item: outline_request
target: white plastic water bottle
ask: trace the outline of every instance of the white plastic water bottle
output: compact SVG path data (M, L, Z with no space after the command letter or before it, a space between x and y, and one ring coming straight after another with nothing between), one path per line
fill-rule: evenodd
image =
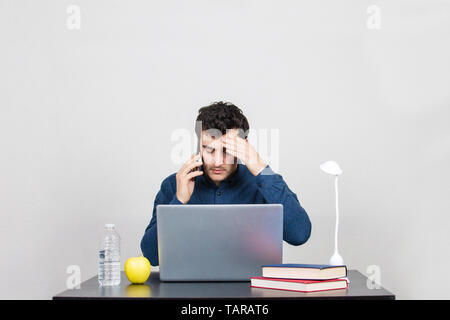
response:
M120 284L120 276L121 272L120 267L120 237L116 230L114 224L106 224L104 233L102 238L99 255L98 280L101 286L112 286Z

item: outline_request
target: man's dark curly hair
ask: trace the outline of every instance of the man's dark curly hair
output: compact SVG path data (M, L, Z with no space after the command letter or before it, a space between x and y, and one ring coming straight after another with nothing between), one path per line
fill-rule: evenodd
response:
M201 129L196 126L196 132L198 137L200 137L201 130L217 129L224 135L227 129L241 129L239 133L245 135L241 137L246 139L249 128L249 124L241 109L240 109L232 103L219 101L207 106L201 107L198 112L199 112L196 121L201 121Z

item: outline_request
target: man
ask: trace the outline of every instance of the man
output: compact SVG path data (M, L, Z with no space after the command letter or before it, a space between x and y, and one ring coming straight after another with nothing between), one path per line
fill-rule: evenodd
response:
M217 102L209 106L200 108L196 123L201 123L201 130L197 130L200 148L200 153L192 156L181 168L178 172L171 175L164 180L154 202L153 215L141 241L141 248L144 255L154 267L159 264L158 256L157 235L156 206L160 204L252 204L279 203L283 205L283 239L290 244L297 245L305 243L309 238L311 230L311 224L307 214L300 204L296 194L290 190L281 175L274 173L270 167L261 158L255 149L248 142L246 134L249 129L248 121L239 108L229 103Z

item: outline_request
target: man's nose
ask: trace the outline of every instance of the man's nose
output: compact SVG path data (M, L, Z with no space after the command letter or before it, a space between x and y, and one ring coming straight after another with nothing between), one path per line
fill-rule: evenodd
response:
M224 156L223 152L215 152L214 160L214 164L216 165L220 165L224 164Z

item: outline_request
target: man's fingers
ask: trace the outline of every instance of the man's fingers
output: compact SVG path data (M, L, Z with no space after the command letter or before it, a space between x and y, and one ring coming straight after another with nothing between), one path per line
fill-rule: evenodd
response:
M226 150L230 150L234 151L236 150L236 146L232 144L224 144L224 146L223 146Z
M187 165L191 162L195 155L196 154L192 154L190 157L190 159L183 164L179 171L179 172L183 172Z
M227 151L230 150L230 152L239 153L237 152L246 151L244 150L248 147L245 146L228 143L224 145L224 146Z
M193 161L193 162L187 165L183 172L184 174L188 174L190 171L196 167L198 167L202 165L203 163L200 161Z
M256 153L252 151L251 145L247 143L243 138L242 141L237 143L238 144L231 143L229 142L225 144L226 152L231 155L240 159L244 162L252 163L256 161L257 159L257 155Z
M227 144L225 145L224 146L227 152L228 151L232 151L236 152L237 150L236 146Z
M234 134L227 134L224 138L225 141L234 141L238 142L240 141L244 141L246 140L237 135L237 133L232 133Z
M234 141L227 141L225 144L226 149L228 147L233 150L238 151L245 151L249 149L250 149L250 144L248 144L245 140L241 139L242 140L235 143Z
M203 174L203 171L194 171L186 175L186 178L190 180L191 179L197 176L199 176Z
M199 158L200 154L192 154L190 157L190 159L184 163L182 167L181 167L179 171L180 173L184 173L185 172L187 167L196 159Z
M225 145L236 146L238 146L247 145L247 141L244 139L237 137L239 138L231 139L226 139L224 142Z
M226 148L226 153L227 153L233 156L237 157L238 155L236 150L230 148Z

